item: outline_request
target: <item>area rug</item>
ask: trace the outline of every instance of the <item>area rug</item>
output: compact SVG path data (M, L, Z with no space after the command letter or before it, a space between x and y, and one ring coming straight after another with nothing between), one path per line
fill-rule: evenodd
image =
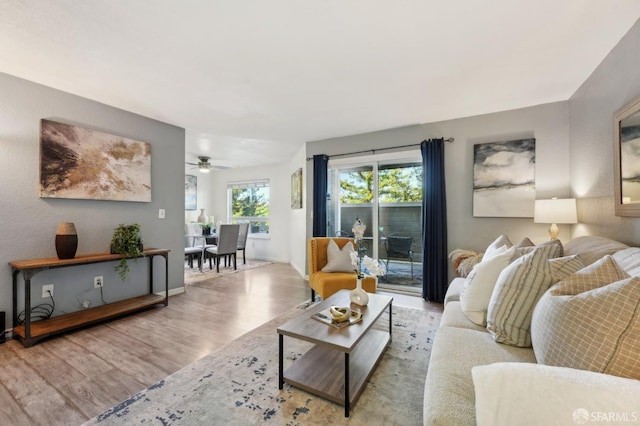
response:
M207 261L202 271L199 270L197 266L197 262L194 262L194 268L189 267L188 263L185 261L185 283L186 285L201 281L228 275L271 264L274 262L251 259L247 259L245 264L242 263L242 258L240 257L237 262L237 270L234 270L232 265L229 267L224 267L224 261L221 263L220 272L216 271L215 264L210 270Z
M441 313L394 307L392 322L393 339L358 400L352 405L349 419L344 417L344 407L286 384L283 390L278 390L278 342L277 327L296 315L305 315L310 303L306 303L259 327L144 390L88 421L85 425L111 425L134 424L157 425L251 425L262 424L287 425L367 425L374 424L397 425L422 425L423 390L433 339L441 317ZM310 347L309 343L285 337L285 368L297 359ZM388 330L388 313L385 313L374 327Z

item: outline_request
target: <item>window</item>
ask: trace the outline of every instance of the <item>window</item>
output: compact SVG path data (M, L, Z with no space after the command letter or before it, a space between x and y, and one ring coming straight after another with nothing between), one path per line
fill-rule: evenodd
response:
M269 180L254 180L252 181L230 183L227 185L228 191L228 197L229 215L231 223L237 223L250 222L249 234L253 236L263 235L266 236L269 234L269 214L270 210L269 201Z
M368 255L383 262L386 274L378 279L379 288L400 290L412 293L420 293L422 289L422 248L420 243L422 236L422 164L416 160L420 158L420 152L403 152L378 155L362 158L348 158L337 160L330 160L328 169L327 236L351 235L353 224L358 217L367 226L364 236L363 245ZM398 238L402 241L411 241L411 250L398 256L396 250L388 250Z

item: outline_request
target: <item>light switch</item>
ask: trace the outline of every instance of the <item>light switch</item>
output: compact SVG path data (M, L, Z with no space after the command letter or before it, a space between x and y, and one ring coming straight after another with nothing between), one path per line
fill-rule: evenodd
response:
M165 219L165 209L159 209L159 213L158 215L159 219Z

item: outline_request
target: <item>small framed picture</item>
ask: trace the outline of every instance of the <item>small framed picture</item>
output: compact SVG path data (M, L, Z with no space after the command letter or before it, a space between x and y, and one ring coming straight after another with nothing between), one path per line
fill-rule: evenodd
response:
M191 175L185 175L185 210L197 210L197 176Z
M291 209L302 209L302 168L300 168L291 175Z

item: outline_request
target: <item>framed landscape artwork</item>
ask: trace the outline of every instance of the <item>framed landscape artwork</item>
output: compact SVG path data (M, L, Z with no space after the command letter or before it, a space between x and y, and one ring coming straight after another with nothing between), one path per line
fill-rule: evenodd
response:
M197 176L191 175L185 175L185 210L197 210Z
M41 119L40 161L40 198L55 198L151 202L151 144L53 121Z
M300 168L291 175L291 209L302 209L302 168Z
M473 217L533 217L534 213L535 191L535 138L510 141L480 144L474 145L473 203Z

